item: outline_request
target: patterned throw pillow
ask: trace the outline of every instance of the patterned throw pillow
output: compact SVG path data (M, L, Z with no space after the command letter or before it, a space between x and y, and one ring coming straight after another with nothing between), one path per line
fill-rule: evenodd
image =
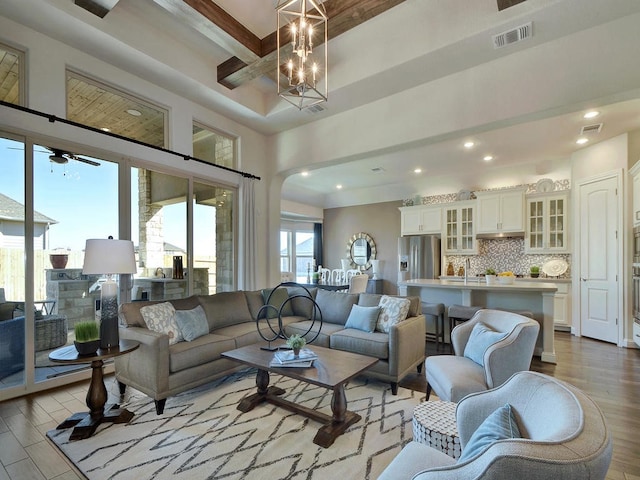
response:
M383 295L380 299L379 304L381 308L376 327L376 330L388 334L392 326L405 320L408 314L410 305L410 300L406 298Z
M169 346L184 340L178 326L175 317L175 309L170 302L161 303L145 306L140 309L141 314L148 328L153 331L160 333L167 334L169 338Z

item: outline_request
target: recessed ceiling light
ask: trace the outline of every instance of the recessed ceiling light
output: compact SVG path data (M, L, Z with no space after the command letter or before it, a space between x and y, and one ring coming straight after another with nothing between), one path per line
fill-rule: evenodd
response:
M583 118L588 119L594 118L598 116L601 113L598 111L593 110L595 111L590 111L584 114L583 117Z
M418 174L422 172L422 169L420 168L416 168L415 170L414 168L414 173Z
M125 112L133 116L140 116L143 114L139 111L134 109L129 109Z
M471 148L476 144L472 141L468 141L464 143L464 147L469 149L470 148Z
M112 131L108 128L104 127L100 129L105 132L109 132Z
M489 155L487 155L483 157L484 162L485 161L489 161L493 160L493 156Z
M586 143L590 140L589 139L585 137L581 137L576 140L576 144L577 144L581 145Z
M342 189L343 187L341 184L337 184L336 187L336 189Z
M301 174L304 178L305 177L309 175L309 172L308 171L305 171L301 172Z

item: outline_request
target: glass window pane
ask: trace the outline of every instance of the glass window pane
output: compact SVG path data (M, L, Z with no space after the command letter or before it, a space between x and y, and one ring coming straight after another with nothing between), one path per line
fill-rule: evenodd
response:
M112 87L74 72L67 71L67 119L156 146L166 147L167 117L167 110Z
M235 159L236 143L235 139L224 135L214 130L194 122L192 130L193 132L193 156L199 159L207 161L211 163L228 167L235 168L236 163Z
M60 371L62 367L49 364L48 352L74 340L74 325L79 322L96 319L96 300L100 300L100 287L105 279L105 275L83 275L82 271L86 239L94 238L119 238L118 219L118 164L73 152L53 151L50 147L35 145L34 151L34 229L38 232L34 246L34 296L36 313L35 340L36 381L44 380ZM76 370L79 366L66 366L65 370Z
M0 337L0 389L25 384L25 327L24 316L19 307L24 305L25 295L25 237L24 143L6 138L0 136L0 169L3 173L0 177L0 209L4 212L4 217L0 224L0 286L5 301L0 307L0 321L3 327L3 333ZM43 235L44 226L34 231L34 235Z

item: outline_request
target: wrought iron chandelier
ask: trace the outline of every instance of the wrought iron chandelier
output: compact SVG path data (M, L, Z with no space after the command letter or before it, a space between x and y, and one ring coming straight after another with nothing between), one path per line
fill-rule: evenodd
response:
M278 23L277 30L278 94L283 98L301 110L328 100L327 69L327 17L323 7L315 0L284 0L277 8Z

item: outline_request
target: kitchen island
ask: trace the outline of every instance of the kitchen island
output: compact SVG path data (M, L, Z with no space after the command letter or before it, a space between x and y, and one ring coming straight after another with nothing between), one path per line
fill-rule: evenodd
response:
M541 325L540 333L534 354L540 355L542 361L549 363L556 363L556 357L554 343L554 296L558 288L553 283L518 281L510 285L498 284L487 285L483 278L474 277L464 281L441 280L427 279L414 279L398 282L400 295L412 295L419 296L423 302L436 303L442 303L447 307L451 305L478 306L519 311L526 310L532 312L533 316Z

